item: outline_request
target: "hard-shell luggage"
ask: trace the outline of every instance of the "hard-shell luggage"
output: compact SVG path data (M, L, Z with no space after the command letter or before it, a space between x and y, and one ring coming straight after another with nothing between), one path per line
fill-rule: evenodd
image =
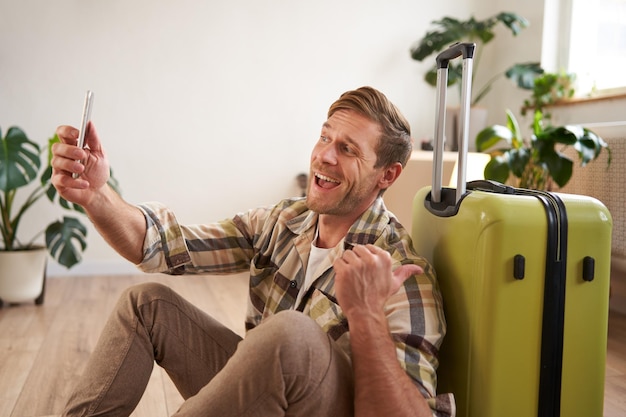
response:
M414 198L412 232L415 249L433 263L444 298L444 307L448 328L439 356L438 390L455 394L458 416L470 417L602 417L603 409L609 289L612 220L606 206L591 197L518 189L487 181L465 183L464 169L467 152L467 112L469 105L473 44L457 44L438 56L438 103L433 170L433 186L421 189ZM448 61L463 54L464 69L461 110L462 136L456 189L442 188L439 162L442 156Z

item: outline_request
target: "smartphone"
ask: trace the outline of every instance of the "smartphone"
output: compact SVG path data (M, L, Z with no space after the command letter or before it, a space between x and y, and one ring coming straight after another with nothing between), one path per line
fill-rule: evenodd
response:
M93 102L93 93L90 89L86 93L85 98L82 115L81 123L79 133L78 142L77 146L81 148L85 148L85 139L87 127L88 123L90 119ZM79 174L74 173L72 178L78 178Z

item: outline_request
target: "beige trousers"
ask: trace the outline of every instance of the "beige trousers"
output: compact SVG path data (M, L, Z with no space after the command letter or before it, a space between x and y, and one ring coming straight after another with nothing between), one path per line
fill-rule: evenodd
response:
M353 417L353 377L349 362L328 335L311 319L300 312L286 311L276 314L248 333L245 340L192 305L169 288L160 284L148 283L131 287L122 294L102 333L95 349L69 400L63 416L129 416L141 398L150 377L154 362L164 368L185 400L174 416L181 417L277 416L338 417Z

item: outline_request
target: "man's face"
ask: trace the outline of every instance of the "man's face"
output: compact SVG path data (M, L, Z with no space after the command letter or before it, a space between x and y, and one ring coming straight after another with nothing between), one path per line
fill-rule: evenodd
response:
M312 152L311 159L311 172L307 200L308 207L317 213L352 217L359 215L369 207L379 194L381 177L385 174L383 168L374 168L377 158L375 150L381 133L379 125L354 111L346 110L338 110L323 125L320 137Z

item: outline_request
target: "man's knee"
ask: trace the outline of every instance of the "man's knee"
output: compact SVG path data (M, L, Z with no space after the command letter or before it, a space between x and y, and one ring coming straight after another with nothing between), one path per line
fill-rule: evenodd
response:
M154 282L146 282L131 286L125 289L121 296L123 298L134 300L139 303L156 298L165 298L169 296L171 289L165 285Z
M145 282L147 283L136 284L125 289L121 294L118 300L118 306L131 304L134 308L159 299L167 299L171 297L171 289L163 284L152 282Z
M255 370L261 375L280 375L284 383L285 395L290 406L300 407L309 411L306 404L317 409L321 407L320 402L335 404L341 403L343 408L350 409L352 396L352 372L349 360L329 336L312 318L300 312L294 311L283 311L265 320L256 328L250 331L237 350L245 358L253 358L253 364L247 363L251 368L258 366ZM315 405L311 405L309 399L317 398Z
M131 286L127 288L122 292L112 313L115 316L122 318L126 321L135 321L134 317L139 317L141 322L143 316L146 314L150 315L149 311L153 310L155 301L172 299L172 292L170 288L162 284L152 282L148 282Z
M323 343L325 346L328 342L328 336L312 318L298 311L290 310L284 310L264 320L259 327L260 332L272 335L269 339L280 345L298 346L299 345L309 345L312 343Z
M317 377L321 378L328 363L334 353L331 339L319 326L315 321L300 312L294 311L283 311L265 320L256 328L249 332L240 348L246 350L261 360L270 362L277 361L285 373L297 374L304 372L311 372L311 366L315 363Z

